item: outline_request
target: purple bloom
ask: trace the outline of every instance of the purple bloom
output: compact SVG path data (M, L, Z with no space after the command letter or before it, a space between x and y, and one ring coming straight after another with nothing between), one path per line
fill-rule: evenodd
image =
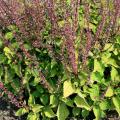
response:
M4 85L1 81L0 83L0 89L3 89L4 87Z

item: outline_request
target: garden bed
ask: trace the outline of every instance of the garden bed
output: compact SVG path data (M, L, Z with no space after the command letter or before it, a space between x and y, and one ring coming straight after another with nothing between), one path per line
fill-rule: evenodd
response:
M0 120L26 120L26 116L18 117L15 116L15 112L17 109L13 104L9 103L5 100L2 98L0 98ZM120 120L120 116L119 118L118 115L115 111L110 111L107 113L107 117L104 119L102 120ZM90 117L85 120L93 120L94 117L93 114L89 114L91 115L87 117ZM74 119L76 118L69 118L66 120L84 120L80 118Z

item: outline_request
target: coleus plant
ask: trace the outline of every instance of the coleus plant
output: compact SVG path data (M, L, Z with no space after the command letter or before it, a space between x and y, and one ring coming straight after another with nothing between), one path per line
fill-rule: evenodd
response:
M120 116L120 70L119 66L120 56L120 26L120 4L119 0L111 0L109 1L105 0L99 1L89 0L85 1L75 0L33 0L29 1L25 0L21 1L17 0L1 0L0 3L0 89L2 92L3 97L7 97L15 105L20 108L16 113L17 117L28 113L27 120L51 119L66 120L64 119L75 118L94 119L98 120L106 117L106 113L111 110L116 110ZM90 113L94 113L95 118L91 117Z

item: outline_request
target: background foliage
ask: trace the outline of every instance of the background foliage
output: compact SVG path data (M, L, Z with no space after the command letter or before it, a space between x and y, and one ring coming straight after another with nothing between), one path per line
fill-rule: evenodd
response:
M7 2L1 0L0 3L0 88L1 96L5 97L19 108L15 115L18 116L27 114L27 120L45 120L54 119L63 120L71 118L75 119L92 119L99 120L103 118L106 118L107 112L115 110L120 117L120 25L120 4L119 0L108 0L95 1L89 0L85 1L73 0L50 0L42 1L36 0L28 2L29 1L19 1L11 0ZM90 118L92 114L92 118Z

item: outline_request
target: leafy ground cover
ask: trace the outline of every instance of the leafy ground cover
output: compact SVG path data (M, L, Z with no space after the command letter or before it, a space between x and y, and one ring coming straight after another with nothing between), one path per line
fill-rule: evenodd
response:
M0 120L26 120L27 115L24 115L20 117L15 116L15 111L19 108L17 108L12 104L8 103L8 101L6 100L2 100L4 99L0 98ZM115 111L111 111L107 113L106 118L102 119L103 120L119 120L120 119ZM88 118L88 120L93 120L94 119L94 115L92 113ZM67 120L75 120L75 118L67 118ZM79 120L80 120L80 118L76 119Z
M99 1L89 0L85 1L75 0L49 0L41 1L37 0L31 1L13 0L7 1L1 0L0 3L0 96L8 100L10 103L14 105L12 112L16 111L15 115L12 119L39 120L45 120L56 119L61 120L74 119L72 120L80 119L93 120L110 119L112 113L112 119L119 119L120 113L120 4L119 0L109 0L111 1L103 0Z

